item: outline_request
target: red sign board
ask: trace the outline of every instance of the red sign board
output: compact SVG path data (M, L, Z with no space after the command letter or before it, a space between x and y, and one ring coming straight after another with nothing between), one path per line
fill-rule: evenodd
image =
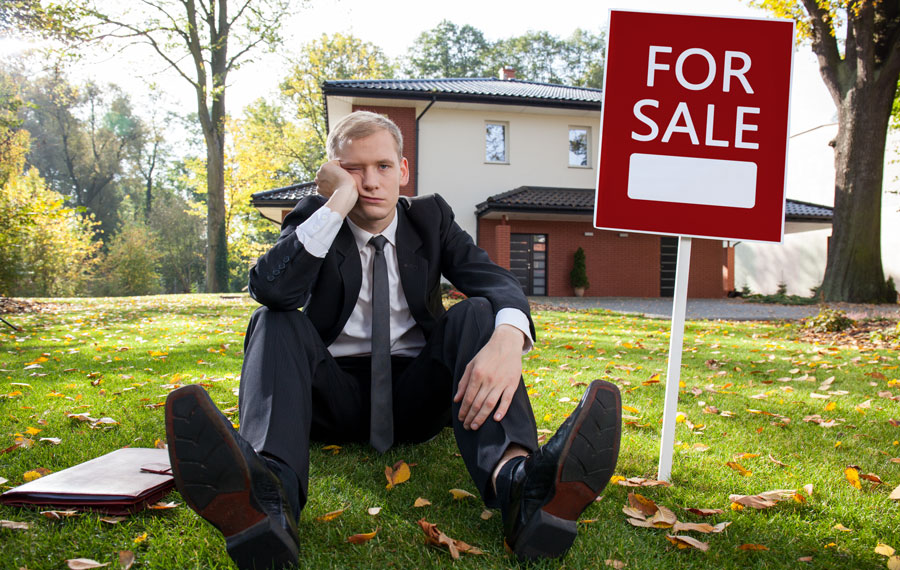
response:
M781 242L783 233L785 183L794 26L792 21L675 15L612 10L610 16L605 77L595 227L605 229L738 240Z

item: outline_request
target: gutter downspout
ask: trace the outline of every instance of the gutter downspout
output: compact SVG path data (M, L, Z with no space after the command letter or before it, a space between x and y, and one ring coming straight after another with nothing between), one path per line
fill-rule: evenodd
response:
M415 128L416 145L415 152L415 156L416 168L414 176L415 192L417 196L420 194L419 189L419 129L419 124L420 120L428 111L436 101L436 96L433 96L432 99L423 111L416 117Z

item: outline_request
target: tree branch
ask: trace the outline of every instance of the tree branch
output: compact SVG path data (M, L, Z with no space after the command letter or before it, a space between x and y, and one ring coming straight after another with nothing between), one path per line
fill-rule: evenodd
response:
M843 92L840 80L840 71L844 64L840 56L833 28L828 12L819 5L818 0L801 0L809 16L812 27L812 47L817 56L819 63L820 73L836 104L840 104Z

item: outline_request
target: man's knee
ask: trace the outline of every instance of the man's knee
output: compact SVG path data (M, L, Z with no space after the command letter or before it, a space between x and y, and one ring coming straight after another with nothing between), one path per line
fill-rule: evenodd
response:
M492 327L494 320L493 310L491 304L486 298L480 297L472 297L463 300L457 303L450 308L447 313L447 318L451 320L462 320L475 319L479 324L486 323Z
M277 336L293 333L301 337L307 336L309 332L315 330L310 320L303 312L298 310L288 311L276 311L263 306L255 310L250 319L244 341L245 352L252 337L268 336L273 333Z

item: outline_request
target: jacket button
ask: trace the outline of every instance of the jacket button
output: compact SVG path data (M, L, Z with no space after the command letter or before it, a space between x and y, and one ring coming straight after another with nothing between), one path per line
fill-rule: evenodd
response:
M277 269L272 272L272 275L276 276L280 275L281 271Z
M288 256L284 256L282 261L284 262L282 263L286 263L290 261L290 257Z
M281 270L285 269L286 267L287 266L283 263L282 263L278 265L278 269Z
M267 275L266 279L270 282L274 281L274 277L271 275Z

